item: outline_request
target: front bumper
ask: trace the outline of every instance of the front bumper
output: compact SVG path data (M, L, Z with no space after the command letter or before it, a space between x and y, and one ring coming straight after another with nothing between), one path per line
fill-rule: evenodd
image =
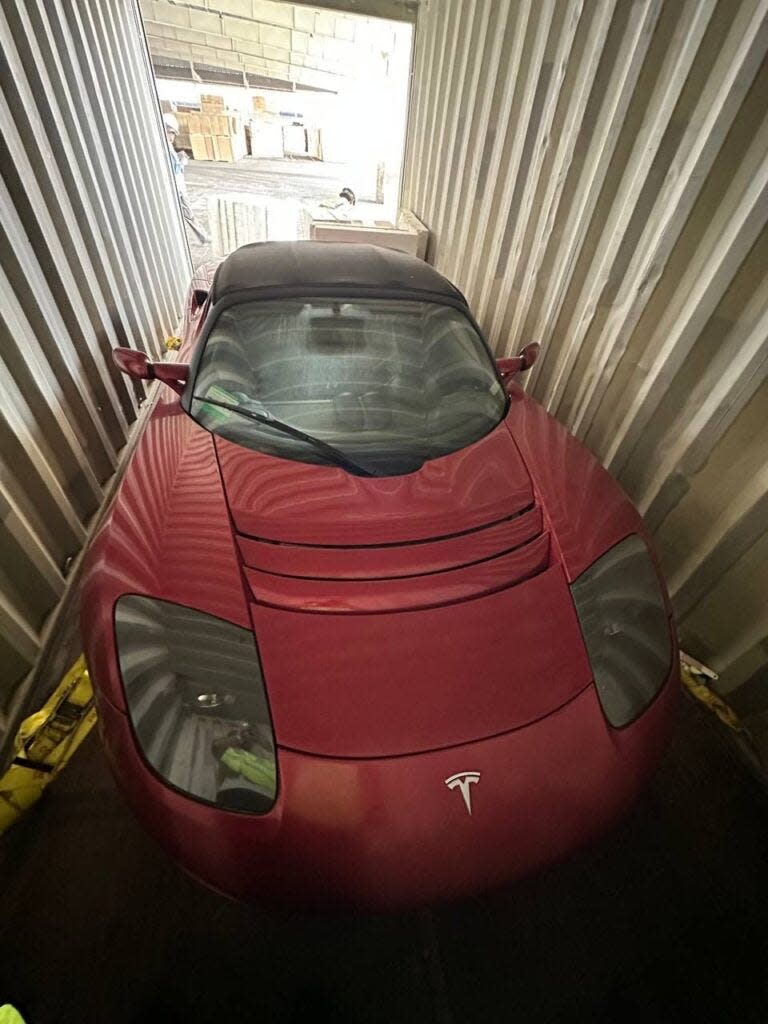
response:
M679 679L676 662L668 681L647 711L633 724L618 731L607 726L592 685L554 713L529 726L490 739L427 753L391 758L347 760L315 757L285 749L279 750L279 794L274 810L262 817L217 810L169 789L147 766L136 747L126 716L103 698L100 702L100 725L118 783L141 823L185 870L221 892L244 900L329 906L350 905L389 909L454 898L498 885L556 860L596 836L630 805L653 770L670 732ZM468 813L460 789L449 789L444 781L460 772L480 772L480 781L470 786L472 814Z

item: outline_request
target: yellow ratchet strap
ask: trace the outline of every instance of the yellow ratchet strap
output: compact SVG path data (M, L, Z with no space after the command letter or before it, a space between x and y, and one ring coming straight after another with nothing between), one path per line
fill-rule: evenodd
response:
M0 1007L0 1024L25 1024L25 1023L20 1013L10 1004L5 1004Z
M15 757L7 771L0 779L0 836L31 806L38 800L47 786L66 765L93 726L96 720L92 686L84 658L80 656L43 707L21 724L14 743Z
M0 1024L25 1024L25 1023L21 1015L14 1007L9 1004L6 1004L0 1007Z
M680 659L682 684L695 698L707 706L727 726L737 732L748 732L736 713L708 684L708 680L717 677L709 670L695 662L686 655L682 655Z

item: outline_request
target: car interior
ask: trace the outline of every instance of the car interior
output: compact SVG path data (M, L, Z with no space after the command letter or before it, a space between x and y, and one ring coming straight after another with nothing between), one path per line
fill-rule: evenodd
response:
M379 456L399 453L407 457L432 458L461 448L487 433L501 419L505 399L490 356L469 321L454 307L413 301L368 299L351 301L320 299L241 303L223 311L208 338L194 386L194 395L233 404L257 413L265 413L351 453ZM286 457L310 458L301 440L277 434L273 428L197 401L192 411L204 425L230 439Z

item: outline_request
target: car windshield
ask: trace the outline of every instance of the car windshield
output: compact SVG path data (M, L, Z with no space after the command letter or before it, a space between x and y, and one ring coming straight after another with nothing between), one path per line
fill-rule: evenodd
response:
M393 475L416 471L424 462L466 447L492 430L504 414L506 400L487 349L469 319L454 307L418 301L383 299L314 299L243 302L222 311L205 343L194 382L190 410L195 419L211 431L234 442L274 456L311 463L341 466L373 475Z

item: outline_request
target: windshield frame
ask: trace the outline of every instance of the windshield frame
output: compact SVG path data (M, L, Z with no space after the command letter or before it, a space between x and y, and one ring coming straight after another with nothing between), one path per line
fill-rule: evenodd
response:
M197 339L186 384L180 399L180 405L195 423L216 437L215 433L203 424L192 414L191 407L196 394L197 381L203 356L210 336L217 325L221 314L233 306L261 301L266 303L284 298L296 298L308 302L318 299L355 300L376 299L388 299L426 303L454 308L464 316L475 332L488 357L492 371L498 382L504 399L503 410L498 420L486 432L466 447L481 440L498 427L506 418L509 412L511 398L502 379L496 360L485 337L466 302L441 293L423 290L396 288L364 288L352 286L313 287L310 295L306 289L289 286L269 289L257 288L228 293L210 307L208 314Z

